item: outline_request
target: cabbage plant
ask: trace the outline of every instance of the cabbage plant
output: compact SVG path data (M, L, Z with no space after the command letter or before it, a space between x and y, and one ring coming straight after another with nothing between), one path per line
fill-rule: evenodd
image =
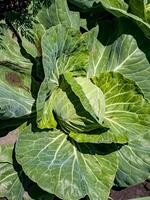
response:
M118 34L112 42L108 36L106 45L100 39L104 33L98 25L89 29L85 19L81 18L79 12L71 10L65 0L54 0L48 8L44 7L38 12L32 25L32 40L22 37L19 26L15 29L13 25L9 28L4 27L10 24L3 21L3 33L1 37L0 62L1 69L0 78L0 111L1 133L18 127L18 139L15 145L0 145L0 195L12 200L31 199L51 200L57 198L65 200L78 200L83 198L93 200L108 200L112 186L126 187L141 182L150 177L150 91L149 87L150 77L150 64L146 53L140 48L135 36L126 33ZM96 9L102 6L98 1L90 1L82 1L82 7L78 1L70 1L74 5L79 6L80 12L91 11L96 2ZM111 1L101 1L104 7ZM113 1L115 6L120 6ZM106 13L110 8L106 7ZM83 7L85 11L80 11Z

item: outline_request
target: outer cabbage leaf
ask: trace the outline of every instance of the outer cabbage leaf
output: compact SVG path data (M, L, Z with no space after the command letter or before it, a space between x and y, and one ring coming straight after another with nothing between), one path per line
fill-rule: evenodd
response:
M1 123L0 129L4 132L11 127L15 127L19 125L25 121L33 112L32 107L34 103L34 98L32 97L31 86L31 82L33 86L33 77L31 76L33 63L25 56L24 56L21 45L15 35L10 29L6 28L6 24L2 20L3 27L0 38L1 42L0 55L0 125Z
M137 16L143 19L145 22L150 23L150 11L149 13L150 9L150 4L149 0L137 0L139 1L135 0L130 0L129 2L129 6L132 13Z
M14 200L18 200L22 199L24 192L23 186L22 185L19 179L17 172L14 170L12 160L12 155L13 145L8 145L4 146L0 146L0 169L1 173L0 174L0 196L3 197L5 196L6 197L9 199Z
M126 1L122 0L111 0L113 1L105 0L99 0L102 4L102 5L108 9L110 9L110 11L114 14L119 15L119 13L121 17L122 16L122 12L125 11L127 12L128 8L128 4L124 2Z
M18 19L19 16L18 15L14 16L16 15L12 12L13 17L9 16L9 13L6 21L7 25L6 26L10 28L13 32L13 35L11 39L15 39L15 36L17 36L16 43L17 43L16 47L11 41L12 45L12 51L15 51L13 52L18 53L18 44L18 42L21 48L21 53L24 54L24 57L22 57L22 60L26 58L25 57L31 60L35 65L35 59L36 57L40 57L42 55L41 48L41 38L45 31L45 29L44 25L40 23L38 18L35 14L34 7L35 1L34 4L31 0L31 2L27 8L26 9L26 15L25 13L20 15L21 19ZM6 33L3 34L6 35ZM8 43L9 42L5 43L8 44ZM17 58L13 59L16 60L16 59Z
M102 73L97 77L92 78L93 82L98 86L100 87L104 94L106 99L106 109L104 119L104 127L107 127L111 129L107 132L112 132L116 138L116 141L117 142L119 142L119 139L117 140L119 137L119 132L122 136L124 133L127 137L129 141L139 137L145 133L149 128L150 124L148 119L150 112L150 104L146 104L148 103L143 99L143 96L141 92L134 82L128 79L123 77L121 74L113 72L114 73L110 72L111 73ZM118 137L117 136L117 130L118 132Z
M145 98L149 99L150 101L150 92L149 88L150 76L150 65L144 53L139 49L135 39L130 35L122 35L111 44L105 46L98 42L94 35L95 30L93 30L89 33L91 34L87 34L89 43L89 47L91 50L89 61L90 62L88 72L88 77L92 77L103 72L107 72L111 71L114 72L118 72L128 79L135 81L135 82L141 90Z
M95 3L98 3L100 1L98 0L81 0L83 1L79 0L68 0L69 2L77 6L78 8L79 6L82 10L86 10L93 7Z
M127 187L141 182L150 177L150 133L147 133L141 137L130 142L129 143L129 144L124 146L121 150L118 151L119 163L119 168L116 177L116 184L122 187Z
M124 0L99 0L104 7L105 8L109 11L116 16L121 17L123 16L126 17L133 19L137 24L144 32L147 37L150 37L149 31L150 29L150 24L146 22L148 21L147 18L149 18L148 9L148 5L150 4L146 5L142 5L142 3L140 0L138 1L130 1L131 11L135 14L128 12L129 6ZM144 20L143 17L141 16L141 12L142 12L146 11L144 12L148 14L146 14ZM143 11L143 7L145 8L144 11ZM139 11L140 9L140 13ZM137 14L138 12L138 16ZM144 4L144 1L143 3Z
M93 130L92 132L86 133L71 132L69 135L79 142L110 143L114 142L115 143L124 143L139 137L146 132L149 127L149 123L148 118L150 111L150 105L146 106L147 110L144 107L146 103L143 98L142 94L140 94L139 88L135 85L133 81L127 79L118 73L108 72L110 73L101 73L99 76L92 78L94 84L96 84L102 91L105 97L105 104L106 104L104 117L103 126L109 129L107 130L101 129ZM144 112L139 110L144 109Z
M13 118L17 118L25 116L31 114L32 110L33 102L34 104L34 100L32 97L30 89L31 85L31 76L21 73L19 73L14 70L9 69L8 67L2 66L1 65L0 72L0 119L3 120Z
M24 174L20 166L16 163L13 153L13 145L8 145L2 146L4 145L0 146L0 172L1 170L0 177L0 197L6 197L11 200L31 200L33 199L38 200L38 199L42 200L47 199L47 200L51 200L55 197L43 191L34 183L29 180ZM30 189L32 192L31 197L27 191L25 191L25 188L29 188L29 185L31 187L32 185L33 189L30 188Z
M56 1L52 1L48 8L43 6L39 10L36 15L32 17L31 25L29 27L26 27L26 30L22 31L22 27L17 27L17 30L22 41L22 44L27 53L34 58L42 56L41 41L42 37L47 29L53 26L60 24L67 27L72 27L78 30L79 30L80 26L80 20L79 13L77 12L73 12L69 10L66 0L54 0ZM30 10L27 12L32 13L33 11L33 7L29 6L28 10ZM23 32L27 31L26 32L26 33Z
M39 12L37 16L41 24L43 24L46 29L47 29L53 26L60 24L64 25L63 26L75 28L79 30L80 22L80 17L78 12L74 12L69 10L66 0L55 0L49 8L45 8L43 7Z
M58 26L52 27L50 28L43 37L42 39L43 61L45 76L45 80L49 82L50 84L50 89L52 84L59 85L58 80L59 82L59 76L65 72L69 71L73 71L76 73L86 69L86 68L88 64L88 56L89 54L87 45L85 37L80 32L75 29L69 28L65 28L61 25L56 25Z
M117 185L122 186L120 187L125 187L139 183L150 177L150 158L149 154L150 150L149 151L150 135L149 128L146 129L148 130L143 131L143 135L140 136L131 141L129 141L128 145L125 145L122 149L118 151L119 163L119 169L117 173L116 180ZM139 114L139 119L142 121L144 117L146 121L145 125L150 123L150 119L149 114L150 108L148 102L147 104L140 108L138 112Z
M28 31L29 36L28 37L26 36L27 37L24 36L22 37L21 29L19 28L17 29L19 30L17 30L22 41L22 45L23 47L29 55L32 60L33 60L37 57L38 57L42 56L41 41L41 39L44 34L46 30L43 24L40 23L37 17L35 17L34 21L36 21L32 23L32 28L28 28L26 31Z
M59 86L59 81L60 75L66 72L72 71L73 75L82 74L80 75L85 74L85 69L87 68L88 62L88 49L85 37L80 32L75 29L69 28L65 28L61 25L57 25L57 26L50 28L43 37L42 40L43 62L45 77L45 78L40 88L37 101L37 109L41 111L39 112L38 113L38 119L40 119L42 115L42 109L43 109L46 98L48 98L50 92L52 92L55 88Z
M1 125L0 129L15 125L20 122L18 121L13 121L13 125L9 120L10 119L15 119L22 118L31 114L32 112L32 108L34 101L34 100L31 93L31 75L32 65L33 65L30 61L30 60L24 57L21 52L21 48L17 40L17 39L12 32L8 29L4 29L3 35L1 37L1 45L2 45L0 49L0 83L0 115Z
M148 21L146 22L150 24L150 2L148 1L149 2L145 5L144 9L145 8L144 12L145 20Z
M133 14L138 16L139 17L143 19L145 18L144 11L146 5L146 1L148 0L144 1L146 0L129 0L129 5L130 9Z
M108 149L103 146L98 146L90 144L86 144L80 145L68 140L66 135L62 132L58 130L45 132L45 131L36 132L36 134L32 133L29 126L23 132L20 136L16 146L16 150L17 160L21 165L26 174L34 181L43 189L48 192L52 193L62 199L71 200L77 200L87 195L88 195L91 200L99 199L108 200L109 191L113 183L113 182L117 168L117 161L116 154L114 150L111 145L109 147L109 152L107 152Z
M2 32L2 34L0 38L1 40L0 57L0 65L10 66L8 67L16 70L17 71L26 73L31 74L32 64L29 59L28 59L23 56L22 57L21 48L16 37L13 32L9 29L3 29ZM2 24L5 25L5 23Z

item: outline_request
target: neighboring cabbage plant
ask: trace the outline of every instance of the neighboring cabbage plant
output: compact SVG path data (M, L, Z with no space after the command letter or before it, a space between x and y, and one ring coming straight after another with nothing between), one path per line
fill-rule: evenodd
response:
M142 30L149 39L150 37L150 31L149 33L150 25L150 1L148 0L82 0L84 1L78 0L68 0L70 3L78 7L83 12L88 12L94 8L98 8L100 12L102 8L102 7L115 16L119 17L125 17L130 19L134 21Z
M15 145L0 145L0 196L4 196L11 200L32 199L51 200L57 197L64 200L78 200L82 198L93 200L107 200L113 185L125 187L138 183L150 177L150 86L150 65L144 52L139 48L135 38L131 35L121 34L112 42L105 45L98 40L98 34L102 34L98 26L88 31L81 32L82 21L78 12L70 11L67 4L66 0L54 0L50 7L41 9L37 15L31 31L33 38L32 43L21 35L19 28L14 33L12 29L5 29L1 37L2 45L0 55L0 115L1 131L10 130L21 125L18 129L19 137ZM92 4L85 1L89 7Z

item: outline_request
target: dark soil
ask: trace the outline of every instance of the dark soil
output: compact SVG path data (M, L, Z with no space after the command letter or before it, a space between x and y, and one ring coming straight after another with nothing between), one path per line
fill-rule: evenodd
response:
M112 189L110 197L114 200L128 200L134 198L142 197L146 197L150 196L150 180L149 182L148 180L140 184L130 187L122 189L118 188L115 188L115 187Z

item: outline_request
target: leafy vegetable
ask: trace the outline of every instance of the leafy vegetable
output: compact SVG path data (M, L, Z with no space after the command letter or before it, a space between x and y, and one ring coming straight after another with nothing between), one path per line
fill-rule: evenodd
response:
M14 153L12 155L13 147L14 149L13 145L8 145L4 146L1 146L0 149L0 168L1 172L0 177L0 195L3 196L7 197L8 199L17 200L23 199L24 200L40 199L43 200L45 199L52 200L54 196L49 194L44 191L43 191L33 182L27 178L22 170L21 165L20 167L16 161L16 159ZM28 193L27 194L27 189L30 192ZM31 188L32 185L32 190Z
M129 186L140 182L150 177L150 161L149 157L150 135L150 91L149 87L150 79L149 48L143 48L149 40L149 1L107 1L93 0L77 1L55 0L38 8L35 16L34 9L34 0L28 9L33 11L31 26L27 28L32 37L24 37L20 27L11 22L8 17L3 23L0 38L1 43L0 72L0 133L19 127L19 137L15 145L0 147L0 167L2 171L0 181L0 195L12 199L46 199L50 200L56 197L66 200L78 200L82 198L94 200L107 200L109 196L111 187L115 184L121 187ZM134 26L140 33L138 38L125 27L122 18L128 17L128 23L132 24L131 19L136 22ZM115 26L115 32L112 26L108 27L112 22ZM142 35L141 44L138 39ZM116 16L111 20L112 15ZM110 33L105 32L110 29Z
M98 198L107 199L108 195L109 195L108 191L112 184L117 167L117 161L115 153L110 153L108 154L102 151L103 146L96 146L92 144L89 145L87 144L80 145L67 140L67 136L62 132L58 130L45 132L36 132L36 134L32 134L31 130L27 128L20 138L17 145L16 151L17 155L17 159L21 164L27 175L31 177L33 181L37 182L40 187L45 190L56 195L62 199L79 199L87 195L92 199ZM35 143L31 147L31 142ZM109 168L105 167L109 164Z

